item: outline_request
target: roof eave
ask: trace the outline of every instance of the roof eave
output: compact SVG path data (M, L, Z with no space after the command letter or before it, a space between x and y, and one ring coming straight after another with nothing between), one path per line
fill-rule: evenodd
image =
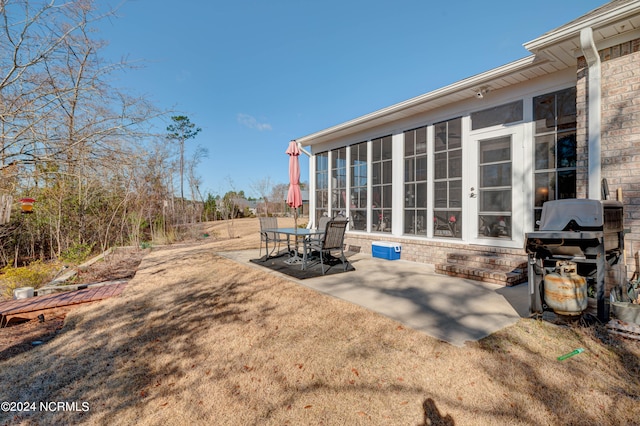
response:
M608 10L587 19L578 21L572 24L568 24L524 44L522 45L530 52L535 53L545 49L563 41L573 38L579 38L580 31L584 28L590 27L594 29L607 25L624 18L629 15L637 14L640 4L640 0L636 0Z

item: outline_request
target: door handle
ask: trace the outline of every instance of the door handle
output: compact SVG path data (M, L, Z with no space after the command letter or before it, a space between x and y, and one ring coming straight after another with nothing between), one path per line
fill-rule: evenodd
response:
M476 198L475 188L473 187L471 187L470 190L470 195L469 193L470 198Z

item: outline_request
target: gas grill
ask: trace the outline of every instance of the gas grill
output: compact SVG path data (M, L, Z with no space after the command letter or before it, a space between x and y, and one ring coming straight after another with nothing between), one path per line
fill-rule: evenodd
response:
M621 202L611 200L571 199L544 202L538 230L526 234L525 247L529 257L528 269L530 308L531 316L541 315L545 311L553 311L564 314L561 310L554 308L551 298L565 299L582 296L569 293L550 293L545 291L545 279L561 268L567 269L567 265L571 265L573 271L587 283L584 290L586 303L586 290L588 286L594 287L598 319L605 322L608 318L605 303L605 273L607 266L613 266L621 260L624 246L623 209ZM575 315L581 314L579 307L576 312L568 313ZM556 281L559 276L553 275ZM547 285L551 282L549 278Z

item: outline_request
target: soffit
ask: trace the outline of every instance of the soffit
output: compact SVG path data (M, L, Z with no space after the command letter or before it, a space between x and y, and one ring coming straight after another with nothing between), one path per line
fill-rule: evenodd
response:
M582 16L523 45L529 51L539 56L548 58L549 60L558 61L568 66L574 66L576 57L581 56L580 31L585 28L592 28L594 41L598 49L609 47L640 35L640 0L614 0Z

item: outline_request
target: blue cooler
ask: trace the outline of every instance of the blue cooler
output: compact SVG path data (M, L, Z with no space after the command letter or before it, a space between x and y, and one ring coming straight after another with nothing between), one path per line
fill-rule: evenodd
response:
M401 244L397 243L382 241L376 241L372 243L372 253L373 257L386 259L389 260L396 260L400 259L401 251Z

